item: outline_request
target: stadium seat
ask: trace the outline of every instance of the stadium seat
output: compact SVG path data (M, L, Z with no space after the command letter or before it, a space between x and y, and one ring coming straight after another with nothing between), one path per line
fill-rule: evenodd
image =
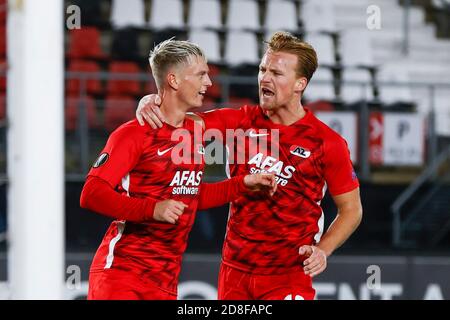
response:
M142 95L146 95L152 93L158 93L158 86L157 88L156 83L153 79L149 79L151 80L145 82L144 89L144 93L143 91Z
M95 59L102 59L106 57L101 48L100 43L100 33L98 29L94 27L82 27L84 28L70 30L69 45L68 56L72 59L88 58Z
M409 102L413 101L411 95L411 91L409 87L401 86L383 85L379 85L380 97L381 101L388 104L398 102ZM408 82L409 78L407 72L407 70L401 67L397 67L390 65L392 66L383 66L379 71L377 79L381 82Z
M140 94L141 92L139 79L124 80L112 78L108 80L107 87L107 93L115 95L131 95L136 96ZM123 73L130 74L138 75L140 72L140 68L136 63L130 62L121 62L115 61L110 64L109 68L110 76L115 74L118 76Z
M367 66L371 67L374 66L374 62L372 54L370 39L367 34L367 30L347 30L342 33L340 38L341 40L341 61L344 66Z
M168 28L166 29L162 29L152 33L151 49L152 47L153 49L153 44L158 44L168 39L173 38L177 40L186 40L188 39L186 30L184 29ZM148 54L148 52L145 53Z
M123 96L117 96L108 96L105 101L104 114L104 127L108 132L112 132L114 130L122 124L135 118L135 110L137 105L137 101L129 97Z
M7 11L7 0L1 0L0 3L0 23L1 25L5 25L6 21Z
M310 33L305 36L305 41L312 45L317 53L319 65L324 67L327 66L332 66L336 65L336 61L334 48L332 38L326 35L314 33Z
M136 29L129 27L131 28L118 29L113 32L113 37L111 53L111 58L115 60L130 61L143 61L139 48L139 40L138 42L139 33Z
M6 93L6 74L0 74L0 94L2 93Z
M6 52L7 36L6 27L4 26L0 26L0 59L6 58Z
M189 36L189 40L198 45L202 48L206 55L208 62L217 63L222 60L220 53L220 45L219 38L217 33L213 31L203 30L195 30L190 32Z
M221 18L221 7L220 0L191 0L189 13L188 24L190 28L216 28L218 29L222 27Z
M371 101L374 97L373 92L372 79L368 70L362 69L348 68L344 68L342 72L342 79L344 82L341 87L341 98L347 103L351 103L366 99ZM361 85L349 84L345 82L363 82L369 84L363 89Z
M111 23L114 28L135 27L145 27L146 23L145 18L145 9L144 0L112 0L111 17Z
M257 41L255 34L250 32L240 31L229 31L226 38L225 55L225 61L231 65L237 65L245 63L254 64L259 64L258 50L258 46Z
M152 0L151 17L149 23L150 28L159 29L173 28L184 29L185 26L183 20L183 4L181 0Z
M259 12L257 2L253 0L229 0L228 5L228 12L227 21L226 25L229 30L246 29L255 30L259 30L260 28L258 13Z
M319 68L315 73L307 87L306 87L304 95L310 101L321 100L319 99L326 100L335 100L335 93L332 82L333 80L333 75L330 69L323 68Z
M282 0L269 0L267 4L265 24L265 28L269 30L282 30L294 32L298 30L298 20L297 9L295 3L290 1Z
M98 128L98 124L95 103L94 98L87 96L83 98L73 96L69 96L66 100L65 115L65 128L67 132L75 131L78 127L79 116L80 112L79 113L80 108L84 105L86 112L88 128Z
M69 65L68 70L70 72L76 72L97 73L101 71L100 67L97 63L93 61L77 60L72 60ZM87 81L85 89L86 89L88 94L102 94L103 90L101 81L93 74L87 76ZM70 94L80 94L80 78L69 78L67 82L66 91Z
M376 79L377 68L374 62L370 39L367 35L367 30L355 29L357 30L347 30L341 33L340 40L341 45L340 48L341 65L344 67L342 79L346 81L361 81L369 83L370 85L366 87L365 95L367 99L371 99L375 98L376 91L373 85ZM361 87L349 85L344 83L342 87L341 97L346 101L353 102L361 98L362 94Z
M337 31L334 16L333 7L326 1L321 1L307 0L301 2L300 17L304 27L307 32L332 31Z
M80 8L81 12L81 21L83 27L88 26L94 26L100 28L105 27L109 27L109 23L106 16L105 19L102 14L102 5L101 1L83 0L74 0L70 2L72 3Z
M257 79L259 70L257 66L245 64L241 64L241 65L233 67L229 69L229 75L236 78L240 78L245 77L248 81L245 83L241 82L237 82L231 81L229 87L229 95L238 98L248 98L255 102L259 100L258 88L258 84Z

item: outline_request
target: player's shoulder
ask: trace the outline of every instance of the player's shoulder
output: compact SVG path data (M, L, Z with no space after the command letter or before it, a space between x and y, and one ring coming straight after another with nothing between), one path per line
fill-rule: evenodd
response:
M199 115L195 113L189 112L187 113L186 114L186 118L188 121L192 121L196 124L201 126L204 130L205 126L205 124L203 118Z
M243 117L242 118L254 120L259 117L263 116L264 115L263 111L260 106L256 105L243 105L238 108L242 113L241 116Z
M262 110L260 106L258 105L242 105L241 108L245 114L251 115L256 114L258 114L262 112Z
M114 130L111 135L114 136L145 136L149 133L154 130L147 122L143 126L139 124L139 122L135 119L124 123Z

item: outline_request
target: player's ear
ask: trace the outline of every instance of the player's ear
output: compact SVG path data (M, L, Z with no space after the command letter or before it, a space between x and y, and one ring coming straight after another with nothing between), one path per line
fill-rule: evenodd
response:
M178 90L179 85L178 81L177 76L175 73L169 72L167 75L167 81L170 87L171 87L175 90Z
M304 91L306 87L308 82L306 78L305 77L301 77L297 79L295 85L295 90L296 92L300 92Z

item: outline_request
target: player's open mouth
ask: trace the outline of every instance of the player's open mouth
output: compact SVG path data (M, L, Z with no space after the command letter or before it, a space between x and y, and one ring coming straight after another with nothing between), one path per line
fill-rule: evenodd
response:
M206 89L205 91L200 91L199 94L200 95L204 97L206 93Z
M263 96L267 97L271 97L274 96L274 92L269 89L265 88L263 88L261 89Z

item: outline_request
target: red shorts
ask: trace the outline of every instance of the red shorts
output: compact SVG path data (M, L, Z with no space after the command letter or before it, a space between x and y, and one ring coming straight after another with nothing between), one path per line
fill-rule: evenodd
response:
M104 269L106 270L95 272L90 272L89 281L88 300L174 300L178 299L176 295L163 290L157 287L150 282L142 279L137 275L131 272L112 269Z
M303 270L299 269L299 271L286 274L276 275L257 275L244 272L226 265L222 263L220 268L218 286L218 299L221 300L313 300L315 296L315 291L312 286L312 280L310 276L304 274Z

